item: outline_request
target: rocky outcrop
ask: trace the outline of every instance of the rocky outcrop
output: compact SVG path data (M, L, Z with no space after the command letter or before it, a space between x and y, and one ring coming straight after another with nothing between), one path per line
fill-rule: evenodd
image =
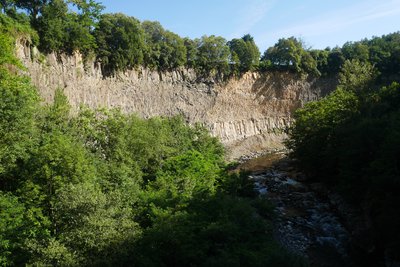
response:
M199 78L193 70L181 69L168 72L158 72L144 68L140 68L119 73L112 77L104 77L101 72L101 67L96 63L84 63L81 55L76 52L73 56L50 54L45 56L35 48L20 41L17 44L17 54L27 68L28 73L44 101L51 102L56 88L62 88L73 108L78 109L82 104L94 108L106 107L111 108L119 107L123 112L136 113L142 117L182 115L191 123L199 122L205 125L213 135L219 137L228 149L230 158L236 158L249 152L270 149L282 148L282 142L285 137L283 130L292 120L292 112L302 106L305 102L315 100L333 89L336 85L330 80L324 80L311 78L301 79L296 75L288 73L248 73L239 78L235 78L222 82Z

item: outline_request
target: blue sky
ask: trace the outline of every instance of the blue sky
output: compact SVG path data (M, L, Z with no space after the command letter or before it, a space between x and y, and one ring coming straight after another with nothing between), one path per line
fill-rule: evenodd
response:
M400 31L400 0L131 0L98 0L106 6L105 12L120 12L135 17L140 20L155 20L160 22L165 28L178 34L183 37L197 38L203 35L220 35L228 40L241 37L249 32L254 38L261 51L276 43L279 38L293 36L302 38L308 46L315 48L333 47L337 45L341 46L345 41L356 41L393 32Z

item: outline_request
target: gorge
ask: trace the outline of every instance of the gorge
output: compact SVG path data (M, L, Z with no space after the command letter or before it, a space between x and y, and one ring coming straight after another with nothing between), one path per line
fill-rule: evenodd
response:
M306 267L361 266L398 267L400 260L400 215L400 159L400 32L323 49L313 48L297 37L283 37L262 53L251 34L229 40L221 36L205 35L198 38L183 37L163 27L160 22L143 20L120 13L103 13L105 7L94 0L48 0L42 1L0 1L0 266L253 266Z
M212 135L218 137L228 149L228 159L236 159L241 156L260 151L282 149L285 136L284 130L291 122L293 112L307 102L319 99L336 87L336 80L332 78L314 78L288 72L248 72L239 77L234 77L222 80L210 77L200 77L192 70L184 68L171 71L161 72L142 67L117 73L110 77L103 76L100 65L93 62L85 62L79 52L72 55L42 54L27 42L20 39L17 43L17 56L21 59L32 82L37 88L44 102L51 103L57 88L62 89L74 110L78 109L81 104L93 108L119 108L125 113L135 113L144 118L181 115L191 124L200 123L208 129Z

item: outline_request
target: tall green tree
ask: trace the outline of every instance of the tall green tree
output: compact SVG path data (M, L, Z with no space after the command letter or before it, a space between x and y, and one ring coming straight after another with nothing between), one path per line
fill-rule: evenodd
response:
M358 114L359 101L353 91L348 91L341 89L337 89L325 98L320 101L316 102L307 103L304 108L297 110L295 114L295 123L289 130L290 138L286 144L292 151L292 157L302 159L299 163L302 169L308 174L312 176L320 173L324 173L327 179L332 177L336 171L334 162L329 167L322 163L326 160L331 149L335 147L335 142L339 140L334 139L334 134L338 126L348 121Z
M33 25L36 25L37 20L39 16L43 10L43 8L47 6L47 4L51 1L47 0L15 0L15 4L18 8L25 9L29 14L31 18Z
M0 9L1 9L3 13L7 13L10 9L10 8L14 7L15 3L15 1L13 0L1 0L0 3Z
M34 126L35 112L38 102L38 97L35 89L30 83L28 78L14 75L8 72L8 68L12 65L20 66L13 53L13 48L14 44L12 38L7 34L0 33L0 93L2 100L0 103L0 189L7 187L7 181L9 177L3 175L15 167L18 161L27 157L27 151L32 144L35 133Z
M164 35L164 39L161 46L160 63L160 69L175 69L185 65L186 61L186 55L187 51L182 38L178 35L167 30Z
M178 35L164 29L159 22L145 21L142 24L142 28L144 29L146 38L146 51L145 64L151 68L157 68L161 70L174 69L182 66L186 64L187 56L187 52L186 47L182 38Z
M377 72L375 68L368 62L360 62L357 58L352 60L346 60L341 68L339 75L339 86L345 89L355 91L361 91L367 89L372 85L377 77Z
M328 73L334 74L335 75L339 73L340 69L343 64L345 60L345 58L340 48L338 47L334 47L330 52L328 56Z
M43 8L42 13L38 20L38 33L40 37L40 42L39 47L41 51L49 53L55 51L55 52L66 51L66 43L69 38L66 26L69 23L68 18L68 7L66 3L62 0L52 0L51 3Z
M67 28L69 38L68 41L68 48L71 52L77 50L81 52L85 55L87 55L95 49L96 45L95 38L93 35L93 31L97 24L101 15L101 13L104 8L101 4L93 0L69 0L69 2L75 5L78 10L77 14L73 11L69 13L69 16Z
M240 66L239 67L241 72L244 72L254 70L258 65L260 57L260 53L256 45L252 36L248 34L239 39L234 39L228 42L228 46L230 47L231 53L236 55L239 61ZM234 63L236 61L232 60L234 61L230 63Z
M145 21L140 25L144 31L145 35L145 57L144 62L147 67L154 69L159 68L159 63L161 55L161 47L160 45L163 39L164 29L160 23L156 21Z
M316 62L318 71L322 74L320 75L328 75L329 73L328 64L328 60L330 49L331 48L327 48L323 50L314 49L310 51L311 58L312 56Z
M291 70L300 73L311 73L318 76L320 73L317 68L317 64L314 58L310 55L309 51L304 48L302 42L294 37L288 38L283 38L278 41L274 46L267 49L264 54L262 60L269 62L265 65L271 65L278 69L282 69Z
M96 37L97 47L96 51L98 61L102 63L103 72L106 74L111 74L116 71L121 71L141 65L144 57L143 52L145 47L144 40L144 33L140 26L140 22L136 19L119 13L117 14L105 14L101 16L98 25L95 30L94 35Z
M346 59L351 60L357 60L363 62L365 62L369 60L369 47L363 42L346 42L342 47L341 49L343 54Z
M186 47L186 66L189 68L195 69L197 64L197 59L198 53L196 43L195 41L187 37L183 39L185 47Z
M229 74L229 59L230 53L229 48L225 39L221 37L212 35L210 36L204 36L199 39L195 40L197 44L198 50L197 67L201 74L215 75L224 75Z

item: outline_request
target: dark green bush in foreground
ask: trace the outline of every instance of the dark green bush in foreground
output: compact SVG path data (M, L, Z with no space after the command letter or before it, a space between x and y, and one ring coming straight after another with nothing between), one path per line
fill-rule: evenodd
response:
M292 150L291 155L297 160L299 167L313 179L327 183L343 194L351 203L367 213L372 223L370 234L376 246L376 252L383 257L384 253L392 258L399 260L400 242L399 228L400 224L400 170L400 85L396 83L376 89L357 87L353 84L367 84L356 79L349 84L342 84L340 88L320 101L307 104L304 108L297 111L295 117L296 121L289 131L288 147Z

